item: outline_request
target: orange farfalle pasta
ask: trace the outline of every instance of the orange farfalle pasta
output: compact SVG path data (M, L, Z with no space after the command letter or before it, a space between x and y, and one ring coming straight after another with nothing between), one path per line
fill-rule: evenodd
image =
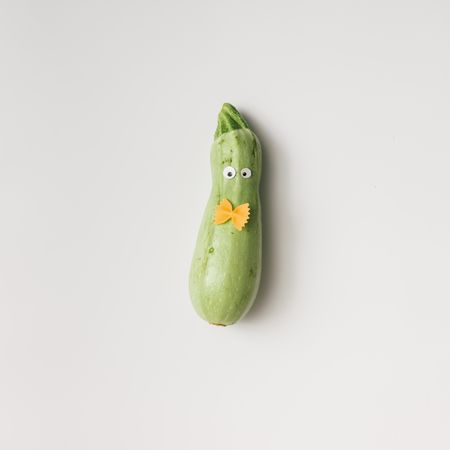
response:
M250 211L249 203L242 204L233 209L232 205L227 199L223 199L217 207L215 213L214 224L222 224L226 222L231 219L232 223L237 230L241 231L245 226L249 219Z

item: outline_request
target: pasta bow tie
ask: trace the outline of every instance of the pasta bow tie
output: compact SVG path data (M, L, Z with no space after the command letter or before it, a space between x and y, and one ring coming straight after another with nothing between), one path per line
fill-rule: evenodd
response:
M226 222L231 219L232 223L237 230L240 231L244 228L249 219L250 211L249 203L245 203L240 205L233 209L232 205L227 199L223 199L217 207L215 213L214 224L222 224Z

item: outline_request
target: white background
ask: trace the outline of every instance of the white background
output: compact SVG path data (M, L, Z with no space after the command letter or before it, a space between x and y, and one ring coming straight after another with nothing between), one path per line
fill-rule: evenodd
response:
M450 176L450 5L446 0L316 1L60 1L10 1L0 1L0 448L5 450L178 449L433 450L450 449ZM255 306L241 323L227 328L213 327L198 319L190 304L186 282L197 232L210 187L209 150L219 110L224 101L235 103L260 137L264 154L263 187L264 252L262 285Z

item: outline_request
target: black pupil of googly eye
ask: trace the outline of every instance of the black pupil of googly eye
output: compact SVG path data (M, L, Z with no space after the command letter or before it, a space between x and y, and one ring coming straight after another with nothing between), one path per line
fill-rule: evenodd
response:
M231 171L230 171L226 174L230 177L232 177L232 175L233 175Z
M244 178L245 177L249 174L245 171L243 173Z

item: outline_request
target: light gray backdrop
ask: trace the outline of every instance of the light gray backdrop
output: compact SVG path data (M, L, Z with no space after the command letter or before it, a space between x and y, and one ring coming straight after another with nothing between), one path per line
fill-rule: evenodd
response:
M450 5L446 0L311 1L24 1L0 1L0 448L6 450L172 450L287 449L324 450L450 450L450 217L449 206L450 182ZM191 307L186 283L197 231L210 188L209 151L218 111L224 101L234 103L249 120L263 142L264 271L260 294L251 313L240 324L224 329L202 323Z

